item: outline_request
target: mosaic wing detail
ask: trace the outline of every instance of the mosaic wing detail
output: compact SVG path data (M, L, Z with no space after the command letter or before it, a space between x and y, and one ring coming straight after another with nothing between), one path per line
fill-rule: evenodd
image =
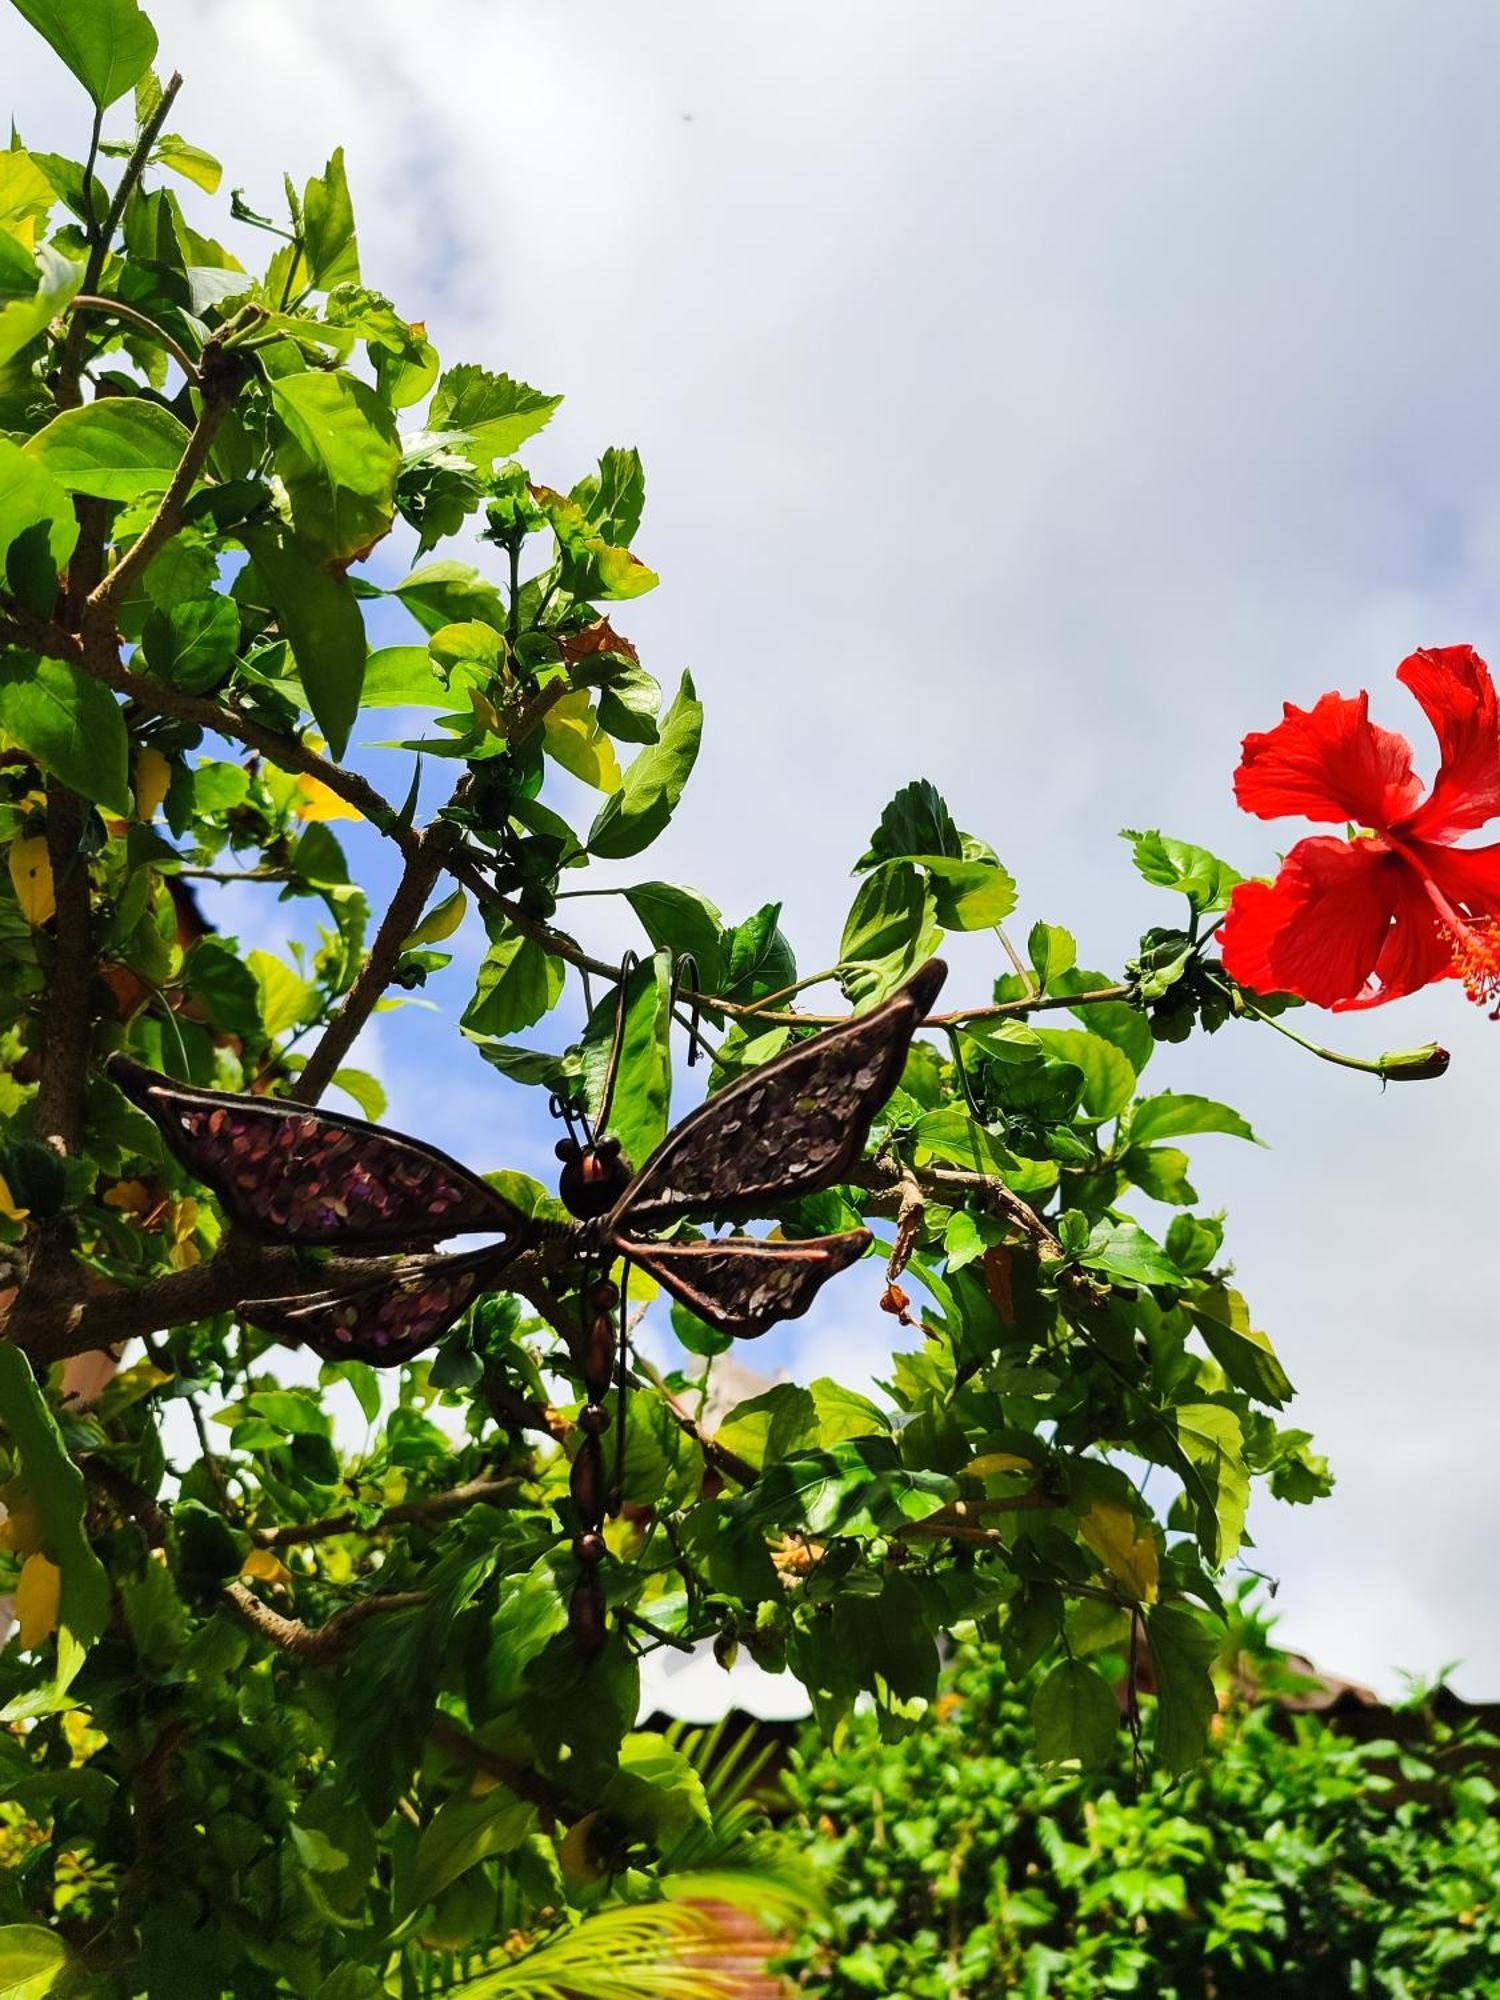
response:
M356 1252L365 1245L409 1246L475 1231L514 1233L524 1227L525 1217L460 1163L430 1146L353 1118L287 1101L190 1089L117 1057L108 1065L111 1078L158 1126L169 1149L192 1175L212 1189L233 1219L261 1238L312 1246L333 1244Z
M487 1250L410 1265L389 1265L366 1286L287 1298L244 1302L240 1310L245 1321L288 1342L305 1345L326 1361L358 1360L377 1367L397 1366L434 1345L482 1290L498 1261L496 1252Z
M607 1224L611 1234L664 1227L691 1214L731 1209L760 1215L768 1204L833 1186L861 1154L874 1116L899 1081L911 1039L944 982L947 967L934 958L883 1005L800 1044L706 1101L669 1134L622 1196Z
M640 1267L708 1325L730 1336L754 1339L779 1322L805 1314L823 1283L863 1256L873 1239L867 1230L796 1241L765 1241L735 1237L692 1243L620 1242L619 1247Z

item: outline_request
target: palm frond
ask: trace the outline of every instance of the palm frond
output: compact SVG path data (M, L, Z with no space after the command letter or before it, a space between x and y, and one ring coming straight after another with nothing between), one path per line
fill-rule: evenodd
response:
M452 2000L733 2000L733 1984L703 1968L701 1957L712 1948L715 1926L711 1912L675 1900L602 1909L541 1941L510 1964L446 1989Z

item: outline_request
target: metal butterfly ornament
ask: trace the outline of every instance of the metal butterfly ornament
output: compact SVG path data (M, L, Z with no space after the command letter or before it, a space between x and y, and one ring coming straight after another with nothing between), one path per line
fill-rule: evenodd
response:
M523 1251L552 1242L578 1269L585 1314L573 1357L588 1397L579 1419L584 1438L572 1469L572 1495L583 1527L574 1549L585 1570L572 1608L575 1634L586 1652L603 1644L602 1524L620 1497L606 1492L601 1439L610 1422L604 1405L618 1356L624 1405L624 1300L606 1274L618 1259L643 1270L708 1325L731 1337L752 1338L807 1311L823 1282L861 1257L872 1240L865 1229L790 1242L735 1236L684 1242L664 1241L656 1232L729 1214L749 1216L837 1184L862 1152L874 1117L899 1081L910 1042L944 982L946 967L932 959L884 1004L796 1045L707 1100L675 1127L636 1172L604 1129L619 1057L621 1009L597 1129L578 1102L553 1100L569 1136L559 1143L560 1195L576 1222L531 1217L444 1151L354 1118L285 1100L193 1090L117 1056L108 1066L113 1080L156 1123L175 1158L213 1191L235 1224L264 1240L360 1257L366 1252L423 1250L453 1235L494 1232L498 1243L441 1258L370 1257L369 1273L319 1293L243 1303L247 1321L328 1358L394 1366L431 1347L483 1290L498 1288L506 1264Z

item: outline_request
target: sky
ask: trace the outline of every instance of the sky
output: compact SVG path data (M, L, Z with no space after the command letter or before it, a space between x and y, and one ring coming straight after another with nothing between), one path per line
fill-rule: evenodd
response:
M447 362L483 361L568 398L527 462L565 487L609 444L638 444L650 482L640 549L664 584L617 619L664 685L690 667L707 708L704 753L674 824L646 861L603 878L690 880L735 918L776 897L804 968L830 962L851 891L847 872L891 792L925 775L1021 882L1020 929L1039 916L1077 931L1085 963L1112 969L1173 906L1135 879L1118 828L1153 823L1264 873L1297 832L1239 816L1230 785L1241 736L1329 689L1370 690L1377 719L1409 734L1430 777L1432 741L1393 670L1414 647L1465 642L1500 653L1500 371L1494 226L1500 145L1492 98L1500 22L1486 0L1225 4L850 0L705 7L700 1L324 0L156 0L163 59L188 78L173 121L263 210L345 145L366 278L427 324ZM1445 989L1355 1018L1302 1015L1299 1027L1357 1053L1441 1039L1455 1058L1442 1083L1386 1090L1245 1025L1161 1054L1149 1080L1229 1098L1270 1149L1199 1140L1193 1176L1206 1207L1227 1206L1239 1281L1300 1391L1291 1414L1333 1459L1337 1493L1313 1510L1258 1504L1248 1561L1279 1580L1280 1636L1331 1670L1389 1689L1444 1669L1473 1698L1500 1695L1500 1610L1492 1551L1499 1389L1493 1212L1500 1029ZM430 1013L382 1015L366 1045L391 1082L392 1114L478 1165L547 1170L548 1132ZM745 1358L771 1371L878 1378L891 1341L861 1272ZM78 152L87 133L82 97L16 15L0 12L0 74L27 141ZM237 890L220 917L248 939L274 937L285 913ZM985 993L995 949L964 940L949 984L956 1001ZM636 940L604 900L577 927L604 955ZM451 1025L480 944L466 939L438 1008Z

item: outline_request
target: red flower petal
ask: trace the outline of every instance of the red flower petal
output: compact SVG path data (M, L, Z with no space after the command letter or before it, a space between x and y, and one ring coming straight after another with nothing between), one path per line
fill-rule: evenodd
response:
M1334 1011L1361 1010L1408 995L1432 983L1453 976L1453 941L1439 926L1437 912L1418 873L1399 864L1387 874L1395 890L1394 919L1375 964L1372 981L1356 996L1334 1002Z
M1225 968L1236 981L1259 993L1289 992L1325 1007L1360 997L1385 945L1405 865L1379 843L1314 837L1294 845L1274 883L1249 882L1237 886L1219 936Z
M1437 844L1412 843L1412 859L1415 867L1430 876L1446 899L1464 915L1500 919L1500 843L1469 850Z
M1324 823L1348 820L1380 831L1415 811L1421 797L1421 785L1411 769L1411 748L1403 736L1374 726L1368 719L1368 694L1349 699L1329 692L1308 712L1286 703L1283 720L1273 731L1246 735L1235 781L1236 798L1241 808L1263 818L1296 815Z
M1421 839L1443 841L1482 825L1500 814L1500 708L1488 667L1470 646L1420 650L1404 660L1396 673L1422 706L1437 735L1442 753L1441 769L1427 799L1407 823L1410 834Z

